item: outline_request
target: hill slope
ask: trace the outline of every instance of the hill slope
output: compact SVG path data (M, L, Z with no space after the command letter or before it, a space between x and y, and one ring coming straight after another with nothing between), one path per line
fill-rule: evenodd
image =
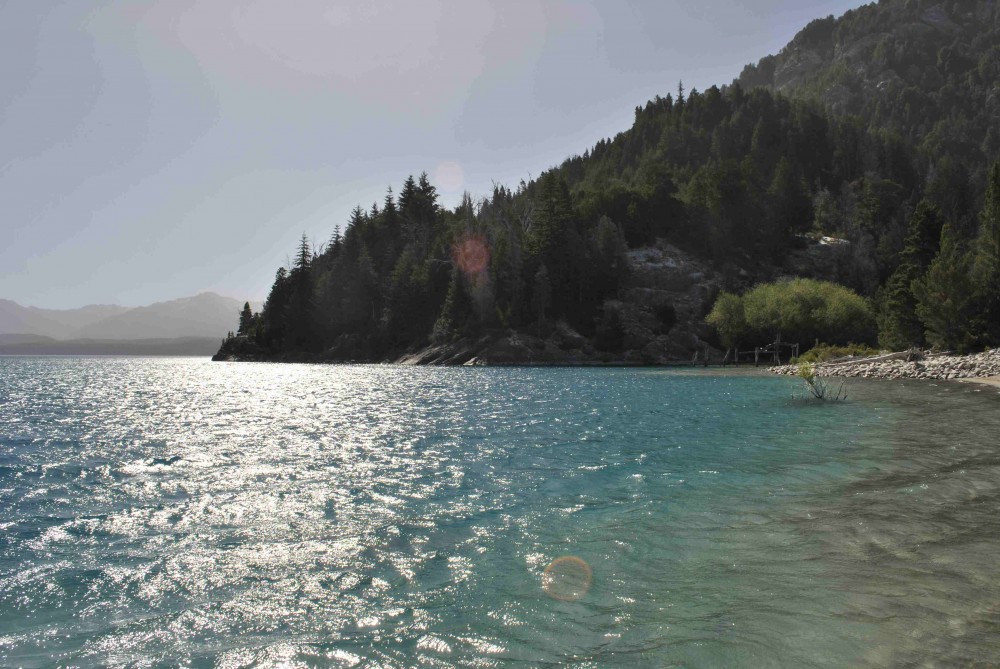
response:
M319 356L329 359L384 359L424 346L501 331L552 332L564 325L598 351L646 350L638 331L675 339L690 351L718 342L711 333L676 327L680 297L642 293L628 250L666 244L702 263L715 289L737 290L784 275L824 274L872 299L879 309L880 340L921 345L932 321L962 323L968 342L1000 337L988 324L1000 319L991 284L1000 268L1000 170L988 171L1000 152L994 105L1000 97L997 12L992 3L885 0L844 15L811 23L779 54L747 69L735 84L702 92L679 90L635 108L634 126L512 191L502 186L478 202L468 198L452 212L440 209L435 188L423 174L369 209L356 208L343 235L337 231L322 253L314 254L304 239L293 266L280 269L262 313L241 319L243 337L224 346L222 353L255 357ZM835 253L815 265L812 252L821 238L832 239ZM949 318L934 318L939 307L953 310ZM958 302L946 297L974 293Z
M196 296L163 302L144 307L137 307L101 320L79 329L75 332L73 338L82 339L135 339L189 337L223 337L232 327L233 320L243 305L236 300L211 293L203 293Z
M896 0L867 5L837 18L818 19L801 31L781 52L746 68L737 81L746 88L761 86L793 96L818 100L838 115L856 115L872 128L882 128L897 134L916 146L929 161L947 155L963 163L982 185L986 167L1000 157L1000 5L991 1L963 1L941 2Z

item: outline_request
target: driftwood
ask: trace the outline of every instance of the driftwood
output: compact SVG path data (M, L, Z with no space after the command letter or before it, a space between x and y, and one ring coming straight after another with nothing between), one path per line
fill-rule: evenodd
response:
M871 363L898 360L909 360L910 352L906 351L876 356L864 357L848 356L818 363L814 363L819 367L829 367L841 365L863 363Z

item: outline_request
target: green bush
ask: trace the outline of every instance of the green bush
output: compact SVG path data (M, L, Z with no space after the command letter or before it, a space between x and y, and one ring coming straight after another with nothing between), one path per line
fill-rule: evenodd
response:
M866 344L849 344L845 346L839 346L827 344L821 344L811 349L798 357L791 360L790 364L820 363L826 361L850 356L861 357L866 357L876 355L880 352Z
M819 340L840 344L871 341L875 334L873 314L869 305L864 299L845 287L834 283L799 278L791 280L759 285L741 296L725 293L720 295L706 320L717 329L724 344L728 346L740 341L753 342L758 344L769 343L779 336L784 341L806 343Z
M747 326L742 297L730 293L723 292L718 297L711 311L705 320L715 327L719 334L723 344L728 347L732 347L747 330Z

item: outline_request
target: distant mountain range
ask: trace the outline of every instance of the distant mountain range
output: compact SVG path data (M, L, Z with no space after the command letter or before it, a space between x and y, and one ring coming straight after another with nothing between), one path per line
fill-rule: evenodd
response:
M0 354L102 354L195 355L210 354L237 321L242 302L213 293L202 293L196 296L131 308L114 305L91 305L76 309L60 310L26 307L9 300L0 299Z

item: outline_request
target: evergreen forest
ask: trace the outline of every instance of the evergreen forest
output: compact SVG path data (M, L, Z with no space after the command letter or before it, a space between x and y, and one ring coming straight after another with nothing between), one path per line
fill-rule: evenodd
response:
M708 315L718 294L727 299L783 274L782 263L790 253L826 238L843 245L833 276L814 276L837 283L854 314L866 314L871 323L821 330L828 343L866 343L894 350L926 345L961 351L1000 345L1000 10L993 2L885 0L808 24L782 52L747 67L735 82L703 91L676 88L635 108L633 126L532 179L479 196L466 194L456 209L445 209L426 173L408 177L379 202L359 207L321 243L313 245L304 235L290 266L279 268L262 311L240 313L238 330L223 345L220 355L257 359L387 360L422 347L508 332L545 334L560 326L605 352L630 348L621 303L633 282L633 251L664 243L707 267L720 289L701 305L701 319ZM668 338L677 315L671 303L642 304L658 333ZM702 337L706 345L722 349L737 333L717 316ZM782 290L758 290L759 299L779 299ZM806 322L802 333L820 332Z

